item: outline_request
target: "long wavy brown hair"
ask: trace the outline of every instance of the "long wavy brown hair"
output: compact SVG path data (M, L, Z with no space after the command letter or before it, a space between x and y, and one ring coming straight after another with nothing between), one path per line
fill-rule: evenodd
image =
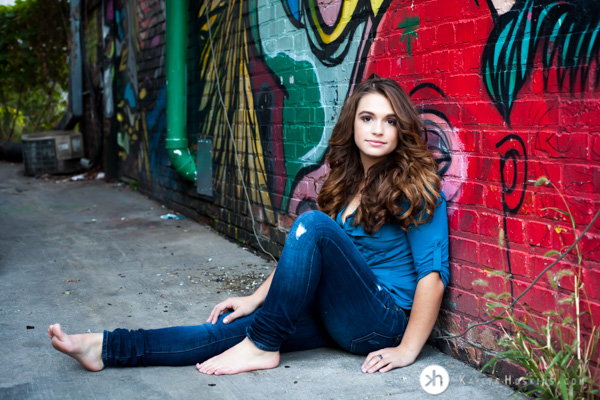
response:
M317 199L320 210L333 218L360 191L361 200L353 221L354 225L361 224L365 231L372 234L378 231L382 225L388 222L398 222L403 230L408 230L410 225L417 226L431 219L440 195L440 179L437 173L438 167L431 154L426 148L422 135L426 134L424 126L408 95L396 82L388 78L381 78L374 74L357 86L351 95L345 102L330 139L328 153L326 157L330 170ZM354 122L359 101L364 95L377 93L387 97L395 114L398 137L398 144L395 150L382 160L368 169L366 176L361 160L359 151L354 141Z

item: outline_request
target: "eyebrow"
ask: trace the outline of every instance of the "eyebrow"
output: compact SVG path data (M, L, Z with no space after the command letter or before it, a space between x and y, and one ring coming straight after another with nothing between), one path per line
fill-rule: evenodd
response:
M359 116L364 114L373 115L374 117L375 113L374 112L366 110L362 110L364 111L360 111L357 115L359 115ZM385 116L384 118L397 118L396 114L392 113Z

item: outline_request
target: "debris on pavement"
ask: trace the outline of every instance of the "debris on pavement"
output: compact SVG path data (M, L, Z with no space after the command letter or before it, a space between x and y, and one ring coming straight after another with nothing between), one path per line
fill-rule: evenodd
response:
M81 174L73 176L69 179L72 181L74 181L85 180L86 178L84 174Z
M184 216L180 215L177 215L172 213L168 213L168 214L161 215L161 217L160 218L164 220L173 219L179 220L184 219Z

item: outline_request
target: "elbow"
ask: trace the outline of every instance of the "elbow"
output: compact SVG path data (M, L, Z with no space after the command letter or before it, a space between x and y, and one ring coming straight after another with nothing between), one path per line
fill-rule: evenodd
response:
M433 271L424 277L419 281L419 285L423 284L427 286L429 291L433 293L443 293L445 289L445 285L441 277L440 273L436 271Z

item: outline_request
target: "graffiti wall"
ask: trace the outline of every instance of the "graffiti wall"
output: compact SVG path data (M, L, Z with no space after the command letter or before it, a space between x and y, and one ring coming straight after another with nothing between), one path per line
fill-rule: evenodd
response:
M484 317L483 293L501 288L490 272L501 270L511 274L507 287L511 297L516 297L553 259L545 256L550 250L564 251L587 226L600 206L600 71L598 61L600 42L600 7L595 0L277 0L217 0L189 3L188 106L188 138L194 153L196 138L212 139L213 198L196 195L193 184L180 178L170 165L164 148L165 128L165 0L103 0L102 25L103 57L96 61L103 72L104 114L114 118L122 175L137 179L144 191L181 210L197 214L219 230L239 240L255 243L250 216L255 217L260 240L276 252L284 241L286 231L297 214L315 207L321 178L327 171L324 159L331 131L344 100L356 84L372 73L394 78L409 92L428 129L427 142L437 161L449 204L451 239L451 280L440 321L440 329L453 333ZM582 264L584 285L589 296L584 305L600 321L600 222L595 223L580 242L580 261L576 252L562 260L563 268ZM537 317L556 310L556 300L573 289L568 276L558 280L556 288L545 277L522 299ZM501 333L493 327L476 331L466 339L480 343ZM473 286L472 281L490 277L490 287ZM482 359L481 349L466 354L476 363ZM552 184L535 185L542 175Z
M104 0L102 4L102 32L103 52L102 59L98 61L102 72L103 116L112 119L111 133L115 138L116 154L118 154L118 167L122 175L139 182L150 192L159 197L176 190L178 186L174 174L168 172L168 159L164 147L165 113L166 103L164 45L165 23L164 1Z

